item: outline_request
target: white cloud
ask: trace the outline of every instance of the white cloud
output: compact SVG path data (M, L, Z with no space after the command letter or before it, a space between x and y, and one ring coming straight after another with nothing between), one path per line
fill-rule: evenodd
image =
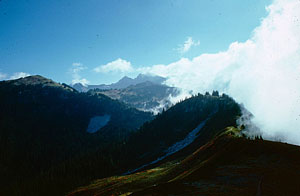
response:
M300 145L300 35L300 2L297 0L275 0L267 9L268 13L267 17L262 20L260 25L253 31L253 35L246 41L241 43L237 42L232 43L226 51L221 52L214 54L203 54L193 59L182 58L181 60L167 65L155 65L151 67L144 68L143 71L159 75L164 77L168 77L167 84L181 87L185 93L193 89L193 92L201 92L217 90L227 93L232 96L239 102L243 103L247 109L251 111L255 117L253 121L262 131L265 138L273 139L280 136L283 141ZM182 51L187 51L190 46L186 43L186 47L182 47Z
M89 84L89 81L86 79L81 77L80 72L88 68L86 67L81 63L76 62L72 64L72 67L70 73L71 71L72 79L72 84L80 83L85 86Z
M194 41L192 37L187 37L187 39L184 43L183 45L182 45L178 48L177 49L179 53L183 54L187 52L191 49L192 46L196 46L200 45L200 41Z
M15 73L8 78L11 80L22 78L29 76L31 75L29 73L21 72L17 72Z
M73 64L72 62L72 66L77 67L82 67L83 66L82 63L74 62Z
M12 75L0 72L0 81L3 80L13 80L26 77L31 75L31 74L23 72L16 72L12 74Z
M75 78L77 79L73 79L72 82L73 85L77 83L81 83L83 86L87 86L89 83L89 81L87 79L83 78Z
M126 73L133 72L134 70L130 62L122 59L120 58L117 59L117 60L110 62L105 65L101 65L101 66L95 68L94 71L100 73Z
M0 81L3 80L5 80L7 78L7 74L0 72Z

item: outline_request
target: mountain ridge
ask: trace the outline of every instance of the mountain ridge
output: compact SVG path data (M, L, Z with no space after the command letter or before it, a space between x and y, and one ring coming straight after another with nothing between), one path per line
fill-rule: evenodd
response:
M68 196L99 195L104 196L117 194L118 195L130 195L134 196L153 195L211 195L218 195L222 196L231 195L237 196L244 195L297 195L300 190L299 173L300 165L300 147L288 144L278 142L266 141L259 139L250 140L243 137L239 129L232 127L228 127L226 131L216 137L183 159L176 162L169 162L154 168L142 171L129 175L111 177L97 180L86 186L81 187L69 193Z
M76 83L72 85L71 86L80 92L87 92L88 90L97 89L105 90L112 89L121 89L126 88L132 85L134 85L148 81L153 83L156 84L162 84L166 79L162 77L158 76L147 75L143 74L139 74L136 78L131 78L127 76L125 76L115 83L109 84L91 85L87 85L85 86L80 83Z
M115 100L118 100L127 104L133 107L143 111L148 111L156 113L161 112L165 108L169 108L172 104L169 98L179 96L179 89L165 85L161 84L156 84L147 80L146 82L139 83L135 85L131 85L125 88L121 89L100 90L100 89L89 90L88 93L97 94L102 94L107 96Z
M82 185L97 179L123 173L148 163L164 155L166 150L173 145L182 140L217 108L219 109L214 118L210 119L201 130L202 134L196 137L204 142L213 134L219 131L217 125L221 127L234 124L239 111L239 106L232 99L227 96L198 95L182 101L157 115L153 116L149 113L139 111L123 103L100 94L81 93L69 87L34 76L18 80L19 85L13 85L18 81L0 82L0 133L0 163L4 167L0 167L1 181L6 182L0 185L0 195L17 195L27 193L31 195L62 195ZM89 122L93 117L104 118L106 114L110 116L107 124L98 131L91 133L87 131ZM184 150L167 157L167 160L161 160L155 164L160 164L170 160L175 160L186 155ZM202 145L201 142L194 143L197 139L191 144ZM56 187L50 191L49 187ZM34 80L41 80L40 83ZM147 82L146 86L151 83Z

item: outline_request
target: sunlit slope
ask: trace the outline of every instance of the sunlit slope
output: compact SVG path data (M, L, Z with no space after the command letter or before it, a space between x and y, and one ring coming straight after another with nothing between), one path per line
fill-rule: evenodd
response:
M262 140L258 139L254 140L249 140L240 136L239 130L232 128L228 128L224 133L209 142L179 162L173 161L155 168L141 172L126 176L117 176L99 180L86 187L82 187L69 194L73 196L104 195L225 195L298 195L300 192L300 147L282 143Z

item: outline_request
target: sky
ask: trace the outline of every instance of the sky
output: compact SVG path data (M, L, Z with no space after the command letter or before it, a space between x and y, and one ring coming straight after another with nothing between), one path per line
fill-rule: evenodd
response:
M242 114L247 116L246 109L253 114L253 118L240 118L238 122L246 124L246 133L250 135L261 134L264 139L286 142L300 146L300 0L294 0L187 0L158 1L153 0L119 1L114 0L104 1L89 0L83 1L66 1L0 0L0 80L17 78L35 74L39 74L59 82L90 84L112 83L126 75L133 77L140 73L154 74L167 78L166 85L180 87L181 93L179 97L169 97L175 103L179 100L189 96L189 92L198 93L215 90L228 94L245 107Z
M239 103L244 105L246 109L252 113L255 117L249 121L243 121L243 124L249 125L246 130L249 135L261 134L265 140L266 139L285 142L300 145L300 0L274 0L270 5L266 7L267 15L261 20L259 25L253 29L251 36L246 41L236 41L231 43L226 50L212 53L203 53L193 58L183 58L168 64L161 64L142 68L144 72L148 72L162 76L167 77L167 84L182 89L181 99L185 97L189 91L204 93L206 91L218 90L231 96ZM181 97L175 97L175 102ZM247 111L243 115L247 115Z
M247 0L243 1L235 0L164 0L130 0L126 1L118 0L54 0L50 1L42 0L0 0L0 79L12 79L23 76L38 74L59 82L63 82L68 84L78 82L88 84L113 83L125 75L133 77L141 72L140 68L161 64L167 64L177 61L182 58L192 58L204 53L214 53L226 50L231 43L236 41L241 42L246 40L251 36L253 29L259 25L261 20L267 13L265 7L270 4L272 0Z

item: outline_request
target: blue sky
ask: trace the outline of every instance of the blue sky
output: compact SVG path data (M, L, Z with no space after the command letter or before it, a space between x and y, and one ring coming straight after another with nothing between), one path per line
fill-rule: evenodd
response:
M0 0L0 80L16 78L30 74L39 74L57 81L66 83L77 82L95 84L115 82L125 75L135 77L140 71L167 77L166 84L181 88L180 96L169 98L174 103L188 96L191 91L195 93L216 90L231 96L239 103L243 104L254 116L251 123L260 128L264 138L274 140L280 139L286 142L300 145L300 113L300 0L125 0ZM257 130L249 128L249 134L257 135Z
M261 18L265 17L267 13L265 7L270 4L272 0L188 0L130 0L126 1L118 0L54 0L50 1L42 0L0 0L0 78L11 78L17 71L32 74L39 74L59 82L69 83L86 79L92 84L107 83L114 82L124 75L135 76L139 72L130 70L158 64L168 64L185 57L191 59L204 53L214 53L227 50L231 43L237 41L242 42L248 40L253 30L260 24ZM120 62L124 68L115 71L109 69L118 67ZM107 67L98 68L102 65Z

